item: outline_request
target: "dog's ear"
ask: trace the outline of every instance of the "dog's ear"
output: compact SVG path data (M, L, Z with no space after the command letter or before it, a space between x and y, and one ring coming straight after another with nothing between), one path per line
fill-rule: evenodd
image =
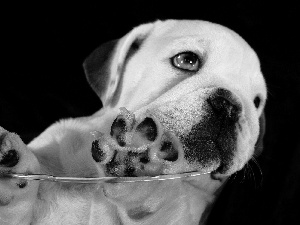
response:
M257 142L256 142L254 154L255 156L259 156L262 153L263 149L263 139L265 132L266 126L266 122L265 115L264 111L263 111L259 119L260 128L259 135Z
M105 95L105 91L107 93L108 83L110 79L111 71L111 67L110 69L111 62L115 53L115 49L118 42L118 40L113 40L101 45L90 54L85 60L83 64L84 69L88 82L94 91L95 91L102 101L102 105L104 103L103 99Z
M123 75L127 61L140 47L144 41L150 33L155 23L150 23L141 25L135 28L125 36L119 40L112 41L102 45L92 52L92 54L85 60L83 65L87 79L90 85L100 98L102 102L104 107L111 105L112 106L118 102L122 88L122 83Z

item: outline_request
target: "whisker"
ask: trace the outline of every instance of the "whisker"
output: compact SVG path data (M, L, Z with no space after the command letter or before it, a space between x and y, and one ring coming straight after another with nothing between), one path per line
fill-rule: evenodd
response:
M253 175L255 175L255 171L258 171L258 173L256 173L256 177L259 177L260 179L259 184L258 181L255 179L254 178L255 183L255 187L258 188L260 188L262 186L263 180L263 175L262 170L258 162L254 156L252 156L249 162L253 162L253 163L251 167L252 171L253 171ZM256 170L254 170L253 166L257 167L256 168Z
M253 180L254 180L255 188L257 187L256 184L256 180L254 171L250 163L248 164L250 173L249 173Z
M236 172L230 176L229 179L230 180L234 181L235 180L237 179L237 172Z
M252 183L253 181L255 189L261 188L263 181L263 175L262 170L255 156L252 156L250 160L246 163L243 169L231 175L230 177L232 181L238 181L238 183L242 184L251 182Z
M240 183L244 183L247 179L247 178L248 164L249 163L247 163L244 168L243 171L243 177Z

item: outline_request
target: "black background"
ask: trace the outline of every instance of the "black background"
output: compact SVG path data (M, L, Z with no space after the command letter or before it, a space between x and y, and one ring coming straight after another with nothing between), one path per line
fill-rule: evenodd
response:
M95 4L79 3L50 5L21 4L1 5L1 31L0 51L1 57L0 102L0 125L10 131L18 133L26 143L41 132L52 123L62 118L90 115L101 107L101 103L86 82L82 67L82 63L87 55L101 43L121 37L136 25L158 19L196 19L207 20L225 25L240 34L256 51L261 61L261 67L266 79L268 90L268 100L266 108L267 127L263 154L257 159L263 175L254 162L250 163L252 168L242 171L230 179L217 202L209 218L208 224L300 224L300 181L300 137L299 133L300 117L299 103L300 93L299 21L300 23L299 7L283 2L268 4L243 1L233 4L206 3L191 1L148 1L132 1L126 4L115 1Z

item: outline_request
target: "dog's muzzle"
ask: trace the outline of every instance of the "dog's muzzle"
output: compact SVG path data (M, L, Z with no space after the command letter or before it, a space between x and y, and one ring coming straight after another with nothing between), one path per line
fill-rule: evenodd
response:
M182 98L149 108L146 114L141 119L137 120L134 114L124 109L112 124L109 140L106 137L93 142L92 155L95 161L103 165L107 175L114 176L140 176L149 175L151 176L184 172L212 170L223 173L230 168L237 145L237 137L239 126L239 120L242 110L242 105L238 99L230 91L220 88L215 88L205 92L201 96L189 95Z

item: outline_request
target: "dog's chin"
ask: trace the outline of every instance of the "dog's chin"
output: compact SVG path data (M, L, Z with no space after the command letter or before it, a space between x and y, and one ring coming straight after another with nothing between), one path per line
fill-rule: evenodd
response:
M199 176L172 180L157 181L145 182L123 183L103 183L103 192L105 197L114 203L119 204L123 204L124 207L129 208L133 208L144 205L145 206L150 207L152 212L154 212L165 205L166 205L166 199L170 198L173 199L177 196L196 195L200 193L213 194L224 182L225 178L219 179L212 179L211 174L204 174ZM172 196L168 196L171 194Z

